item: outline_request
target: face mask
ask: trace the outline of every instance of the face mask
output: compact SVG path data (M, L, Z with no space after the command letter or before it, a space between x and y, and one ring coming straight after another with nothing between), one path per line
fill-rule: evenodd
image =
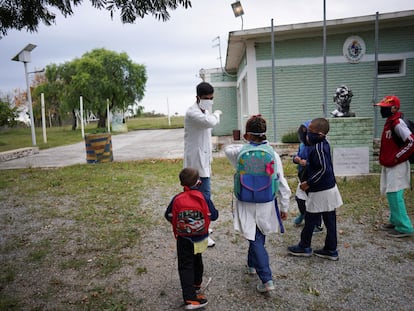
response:
M324 136L320 137L320 134L316 133L307 132L307 140L310 145L315 145L323 140Z
M380 107L380 111L381 115L383 118L387 118L391 116L392 116L391 108L393 107Z
M205 110L209 110L211 109L213 104L213 100L205 99L200 99L199 105L200 109Z

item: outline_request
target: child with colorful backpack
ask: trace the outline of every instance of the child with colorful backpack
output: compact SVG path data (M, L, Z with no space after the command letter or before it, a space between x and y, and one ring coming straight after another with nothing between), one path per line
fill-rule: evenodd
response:
M179 175L180 183L184 187L184 191L176 195L171 201L165 212L165 218L171 223L176 241L178 264L178 271L186 310L192 310L201 308L207 305L207 298L200 292L203 279L203 268L202 253L208 248L208 231L210 223L218 218L218 212L211 200L197 189L201 183L197 169L187 167L183 169Z
M285 178L280 157L269 144L266 137L266 121L259 115L250 117L246 124L246 132L243 138L249 142L245 145L237 144L225 146L225 154L236 170L234 177L234 193L235 197L234 224L235 230L240 232L249 242L249 246L247 258L247 269L249 274L257 274L261 282L257 286L257 291L264 293L275 289L267 251L265 247L265 239L268 234L278 232L284 232L282 221L287 219L291 191ZM280 197L281 211L279 212L276 196L278 193Z

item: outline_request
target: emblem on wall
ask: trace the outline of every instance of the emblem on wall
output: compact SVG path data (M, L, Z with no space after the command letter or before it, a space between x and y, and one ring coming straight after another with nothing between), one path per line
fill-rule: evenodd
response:
M344 55L347 59L349 63L359 63L362 58L366 52L366 48L364 40L361 37L357 36L351 36L346 39L343 46L343 53Z

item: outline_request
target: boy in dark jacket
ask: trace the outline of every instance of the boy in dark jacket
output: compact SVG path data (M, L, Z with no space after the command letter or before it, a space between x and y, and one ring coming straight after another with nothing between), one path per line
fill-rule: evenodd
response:
M198 170L191 168L185 168L180 172L179 177L181 184L184 188L184 192L177 194L171 201L165 212L165 218L172 223L174 232L177 242L177 247L178 269L182 290L186 310L192 310L201 308L207 305L207 300L205 296L200 293L203 275L203 269L202 252L208 247L208 227L211 219L213 221L218 218L218 213L212 201L198 190L200 183Z
M326 228L326 235L325 244L323 248L313 252L316 256L332 260L338 260L337 243L336 214L336 209L342 205L342 199L336 184L331 157L330 146L326 138L326 136L329 131L329 122L324 118L317 118L312 120L308 128L307 136L307 140L310 145L307 162L308 175L307 180L301 182L300 188L308 193L308 198L306 206L305 223L304 227L301 233L301 238L298 245L288 247L289 253L294 256L308 257L312 256L311 240L314 228L321 216Z

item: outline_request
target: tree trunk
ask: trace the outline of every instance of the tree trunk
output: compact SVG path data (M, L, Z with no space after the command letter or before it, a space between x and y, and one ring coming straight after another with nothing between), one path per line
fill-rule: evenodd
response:
M72 111L72 118L73 116L72 125L72 130L75 131L77 127L77 122L76 113L74 109Z

